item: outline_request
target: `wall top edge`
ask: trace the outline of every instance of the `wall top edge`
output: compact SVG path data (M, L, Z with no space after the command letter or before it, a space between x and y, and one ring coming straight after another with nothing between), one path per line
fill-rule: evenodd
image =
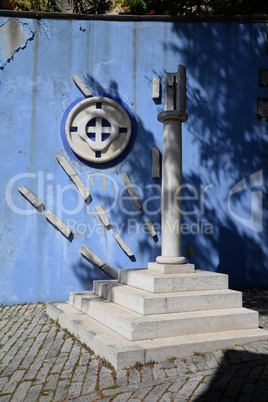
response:
M107 14L103 15L99 14L95 15L66 13L55 12L51 13L47 12L41 12L37 13L33 12L23 11L6 10L2 9L0 12L0 17L28 18L35 19L76 20L89 20L112 21L136 21L140 22L147 21L175 22L188 23L188 22L195 23L209 22L214 23L245 23L268 22L268 15L238 15L232 16L222 15L204 16L206 15L198 16L176 16L154 15L130 15L126 14L116 15Z

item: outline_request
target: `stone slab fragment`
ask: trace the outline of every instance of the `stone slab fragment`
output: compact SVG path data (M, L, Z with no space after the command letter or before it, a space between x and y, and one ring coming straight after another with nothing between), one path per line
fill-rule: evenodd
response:
M89 191L78 175L69 163L65 157L61 154L56 154L56 158L66 173L75 185L79 191L83 198L86 203L89 203L91 199L91 196Z
M132 184L127 174L125 172L121 174L121 177L124 183L131 198L135 206L140 213L142 210L142 208L138 197L136 194Z
M105 262L102 260L93 252L85 245L82 245L81 249L80 247L80 253L87 259L95 265L99 267L100 268L105 265Z
M257 114L258 118L268 118L268 98L259 98L257 101Z
M172 275L163 274L152 272L146 269L125 269L127 270L120 269L118 272L118 281L127 285L153 293L167 293L174 292L197 291L207 290L226 289L228 288L228 275L205 271L197 270L193 273L172 274Z
M27 188L24 186L20 186L18 189L18 190L24 198L26 198L29 203L35 208L36 208L39 213L43 212L45 208L44 203Z
M130 257L134 257L134 255L131 249L130 248L117 233L115 236L114 236L117 242L124 252Z
M150 218L146 218L148 219L145 219L145 222L147 226L152 237L153 238L154 238L158 235L157 234L155 230L154 226Z
M193 273L195 272L195 268L194 264L162 264L155 262L149 262L148 265L148 269L149 271L161 273L166 274L185 273Z
M242 293L237 291L229 290L221 290L182 292L178 292L154 294L110 280L102 281L94 281L93 288L94 294L142 315L148 315L174 313L203 310L238 308L242 307Z
M116 279L118 278L118 274L117 271L112 268L108 265L102 260L92 251L85 245L82 245L81 249L80 247L80 252L82 256L88 260L90 262L98 267L102 270L107 274L113 278Z
M153 77L152 88L152 99L155 100L160 100L161 92L161 81L159 77Z
M108 216L104 207L100 204L100 205L95 206L95 209L99 217L103 224L106 228L110 228L112 225L112 224Z
M70 228L59 218L51 211L49 210L44 214L47 220L59 231L69 240L72 238L73 234Z
M137 362L145 363L153 360L160 362L172 357L180 358L189 356L196 352L207 352L219 349L232 347L236 343L242 343L244 344L260 340L268 339L268 332L260 329L242 330L204 334L196 334L185 336L179 336L171 338L153 339L154 340L132 342L112 331L108 328L80 312L72 306L65 302L58 302L54 303L47 303L47 314L54 320L58 319L59 324L76 336L89 347L98 355L105 358L118 370L132 366Z
M71 78L73 78L73 80L84 95L86 97L92 97L92 94L86 85L78 75L75 75Z
M259 86L262 87L267 87L268 85L268 70L259 70Z
M246 329L258 327L258 313L254 311L243 308L237 308L213 310L176 313L159 314L143 316L95 295L93 292L88 292L88 295L81 297L74 293L70 293L70 304L85 314L111 329L121 335L132 341L156 338L171 337L196 333L200 333L224 331L239 329Z
M161 167L161 156L160 151L158 147L152 147L151 153L152 159L152 178L157 179L161 178L160 177Z

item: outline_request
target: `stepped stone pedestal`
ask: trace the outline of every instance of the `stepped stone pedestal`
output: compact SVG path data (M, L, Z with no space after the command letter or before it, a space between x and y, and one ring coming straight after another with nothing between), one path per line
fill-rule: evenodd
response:
M118 280L96 281L92 292L71 292L69 302L47 304L47 314L77 336L81 341L85 343L98 355L107 359L118 369L132 366L137 362L162 361L168 358L188 356L195 352L204 352L233 346L237 343L245 343L268 338L268 333L258 328L258 312L242 308L242 293L228 289L228 275L196 270L193 264L185 264L185 259L181 254L181 199L182 167L181 124L187 120L186 107L186 67L179 65L177 73L166 73L165 82L165 110L158 115L158 120L163 122L162 193L162 245L161 256L157 257L156 262L148 263L148 269L119 270Z
M119 280L95 281L93 291L71 293L69 302L47 303L47 313L53 319L58 319L59 324L66 328L94 351L98 355L105 358L112 363L117 370L134 365L137 362L145 363L151 361L159 362L171 357L181 357L188 356L196 352L212 351L217 349L231 347L238 343L245 343L268 338L268 332L258 328L258 313L242 307L242 293L228 289L228 275L196 270L190 263L191 271L180 273L160 273L157 264L152 263L148 269L119 270Z

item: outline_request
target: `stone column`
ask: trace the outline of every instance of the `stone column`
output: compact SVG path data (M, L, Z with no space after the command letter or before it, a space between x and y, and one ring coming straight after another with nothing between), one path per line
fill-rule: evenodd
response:
M186 67L179 64L177 73L166 73L165 80L165 104L164 111L158 115L158 120L164 124L163 133L162 173L161 215L162 247L162 255L156 258L157 263L149 263L148 268L166 273L185 272L192 272L195 267L191 264L185 264L185 259L181 254L181 206L182 164L182 147L181 126L188 118L186 111Z

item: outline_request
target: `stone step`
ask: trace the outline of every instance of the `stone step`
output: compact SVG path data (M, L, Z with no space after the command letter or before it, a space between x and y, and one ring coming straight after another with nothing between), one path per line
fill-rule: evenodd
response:
M118 333L131 341L188 335L196 333L204 333L253 328L258 327L258 313L254 311L243 308L225 309L163 314L144 316L113 303L93 294L93 292L88 292L88 295L81 295L74 293L70 293L70 304L82 312Z
M207 271L197 270L193 273L165 274L156 273L148 270L149 269L120 269L118 272L118 282L153 293L162 293L179 292L198 291L224 289L228 289L228 275L211 272Z
M163 314L170 313L176 313L190 311L236 308L242 307L242 293L240 292L227 289L198 291L162 293L158 294L152 293L126 285L119 283L115 280L94 281L93 293L98 296L143 315Z
M64 302L47 303L47 313L51 319L57 320L62 327L66 328L80 340L93 350L95 354L108 360L118 370L131 367L137 362L144 364L151 361L160 362L172 357L180 358L192 355L196 352L206 352L233 347L237 343L245 344L255 341L264 340L268 340L268 332L258 328L243 330L236 330L220 332L214 332L203 334L197 334L150 340L132 342L79 311L68 303Z

